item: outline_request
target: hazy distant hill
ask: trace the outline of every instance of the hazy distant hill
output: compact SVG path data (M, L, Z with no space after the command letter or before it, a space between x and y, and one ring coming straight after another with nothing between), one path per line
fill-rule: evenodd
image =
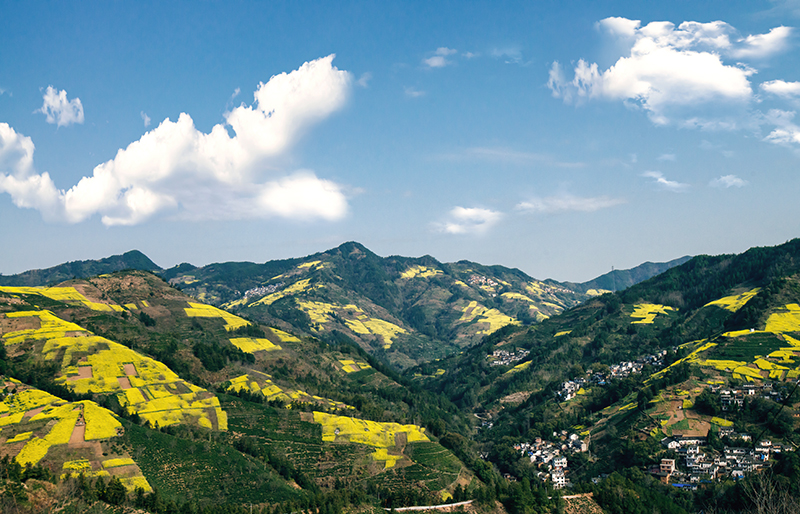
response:
M39 286L57 283L75 278L86 278L127 269L158 271L162 269L140 251L132 250L121 255L117 255L97 260L73 261L46 269L25 271L19 274L6 276L0 275L0 285Z
M583 292L590 290L620 291L638 283L660 274L691 259L691 256L685 256L663 263L653 263L649 261L630 269L624 270L614 270L589 281L581 283L565 282L564 284Z

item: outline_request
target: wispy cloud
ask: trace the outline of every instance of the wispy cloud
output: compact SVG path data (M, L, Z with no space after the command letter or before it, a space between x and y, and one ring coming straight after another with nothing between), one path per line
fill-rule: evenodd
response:
M432 56L426 59L423 59L423 64L430 68L440 68L452 64L451 60L447 59L448 56L455 54L457 50L444 47L439 47Z
M149 127L151 123L151 119L144 111L140 111L140 115L143 121L144 125L145 128Z
M735 187L740 188L745 186L749 183L733 174L721 176L709 182L709 186L717 188L728 188Z
M676 155L674 154L663 154L657 157L657 161L665 162L667 161L672 162L676 161Z
M591 197L580 197L568 194L541 198L534 198L520 203L515 207L521 211L537 213L553 213L574 211L583 212L592 212L611 207L625 203L624 199L605 196Z
M71 100L68 99L66 90L59 91L51 86L48 86L43 97L43 104L41 108L36 111L45 114L47 123L55 124L59 127L64 126L68 126L76 123L81 125L84 121L84 110L80 99L77 97Z
M444 221L434 223L434 226L438 231L451 234L481 234L485 233L502 219L503 215L501 212L483 208L468 208L457 206L450 211Z
M369 84L369 82L372 78L372 73L368 72L364 72L359 78L356 82L356 85L363 88L367 88Z
M408 86L404 88L405 95L412 98L418 98L426 95L426 92L415 88L410 86Z
M547 154L521 151L504 147L470 147L454 153L442 154L438 157L449 160L475 160L477 159L494 162L499 162L524 165L534 163L539 163L562 168L582 168L587 165L582 162L577 162L559 161L554 156Z
M523 59L521 50L517 47L505 47L503 48L496 48L492 50L490 55L497 59L501 59L507 64L521 64Z
M182 113L175 122L165 118L158 126L116 153L115 158L95 167L91 176L85 176L68 191L58 190L48 174L34 173L32 161L34 147L30 138L17 133L9 125L0 123L0 191L9 193L17 206L39 209L46 219L80 222L98 214L105 225L135 225L163 212L188 220L264 218L275 216L303 220L337 220L346 216L348 204L344 186L318 177L310 170L279 171L278 164L304 133L342 107L348 98L352 82L350 74L333 66L332 55L303 64L298 70L273 76L268 82L259 84L252 105L241 105L225 113L225 123L214 126L209 133L199 132L189 114Z
M665 178L661 172L657 171L647 171L641 174L643 177L652 178L658 186L669 191L678 192L685 191L689 186L688 184L672 181Z

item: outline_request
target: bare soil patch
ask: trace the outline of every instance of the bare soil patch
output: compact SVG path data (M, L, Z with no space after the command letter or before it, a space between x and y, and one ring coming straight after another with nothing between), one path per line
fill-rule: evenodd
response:
M67 380L69 381L73 381L81 379L89 378L93 378L93 372L91 364L90 366L78 366L78 375L68 377Z
M123 390L132 388L129 379L126 377L117 377L118 382L120 386Z

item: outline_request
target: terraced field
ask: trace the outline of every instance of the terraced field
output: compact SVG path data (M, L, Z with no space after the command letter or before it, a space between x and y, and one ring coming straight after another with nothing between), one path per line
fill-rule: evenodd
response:
M479 305L477 301L472 301L462 309L462 314L457 323L471 323L480 324L487 327L476 332L478 334L489 334L509 324L519 324L519 321L512 317L505 315L498 310Z
M46 458L50 465L62 470L62 477L82 473L88 476L118 476L130 492L139 486L148 491L152 489L136 464L127 454L102 460L110 452L108 442L118 437L122 432L122 425L113 413L91 401L67 402L46 392L26 386L11 378L0 378L7 393L0 405L0 454L13 456L20 465L36 465Z
M242 375L232 379L229 381L230 385L225 389L230 392L237 392L245 390L253 394L261 394L270 401L279 401L289 404L296 402L314 404L336 409L352 409L352 407L340 402L307 393L301 390L295 390L287 388L282 388L274 383L270 375L256 371L252 371L248 374Z
M55 381L78 393L114 394L121 405L127 408L131 414L136 413L153 425L164 426L177 423L196 423L204 427L225 430L227 426L225 413L220 409L218 400L213 394L181 379L165 365L110 340L97 336L75 324L62 320L49 311L21 311L6 314L2 329L2 342L12 353L16 346L31 344L44 360L57 363L61 371Z

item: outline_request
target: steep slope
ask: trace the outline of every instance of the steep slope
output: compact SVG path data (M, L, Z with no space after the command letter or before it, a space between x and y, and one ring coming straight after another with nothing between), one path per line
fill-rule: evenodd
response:
M446 430L467 431L453 409L439 401L425 401L425 393L412 391L380 371L383 366L352 345L330 345L257 324L191 298L148 272L126 271L44 288L0 286L0 340L4 351L0 359L13 402L0 407L2 423L0 453L20 462L41 465L53 475L121 476L123 487L153 489L168 497L186 502L188 490L198 505L216 502L268 504L295 501L331 494L345 482L360 490L370 488L382 497L435 502L472 481L472 473L435 439ZM94 444L95 427L105 427L109 447ZM87 435L69 439L83 425ZM429 432L418 423L435 425L440 428ZM21 394L35 386L49 391ZM91 444L90 451L72 451L76 448ZM28 394L43 401L24 400ZM106 420L95 425L97 415Z
M450 264L441 263L432 258L379 257L358 243L345 243L337 248L301 259L274 261L261 265L246 263L215 264L202 268L183 267L166 271L163 277L189 294L242 315L329 341L352 340L369 353L402 367L449 355L479 341L481 337L508 324L526 324L540 321L578 304L591 296L557 284L538 281L517 270L496 266L484 266L466 261Z
M50 268L39 270L31 270L15 275L6 276L0 275L0 285L31 286L41 286L58 283L75 278L86 278L98 275L129 269L153 271L162 270L159 266L154 263L146 256L137 250L132 250L121 255L117 255L97 260L73 261Z
M514 446L564 430L591 440L592 458L577 453L571 462L580 463L575 481L623 467L657 464L660 457L673 458L658 443L667 435L703 436L729 426L752 433L752 445L765 436L775 444L791 444L800 398L793 395L800 367L800 239L776 247L754 248L740 255L700 256L619 293L603 295L532 327L506 327L461 354L407 371L429 390L442 393L475 417L480 446L501 469L523 477L532 472L525 458L521 459ZM748 383L756 397L723 419L719 405L720 390L741 388Z

